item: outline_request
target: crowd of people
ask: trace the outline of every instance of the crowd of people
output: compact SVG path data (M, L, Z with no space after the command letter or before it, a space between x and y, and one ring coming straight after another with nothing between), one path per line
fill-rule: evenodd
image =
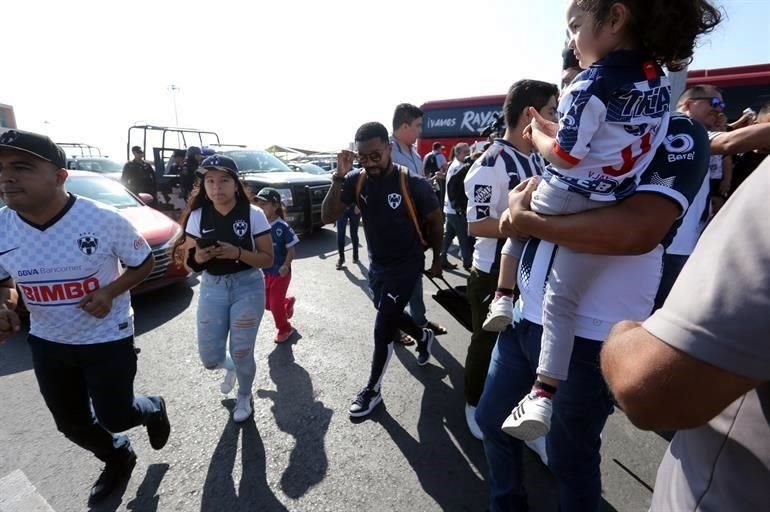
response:
M350 417L366 417L383 401L383 384L395 343L416 345L417 365L426 366L445 327L427 319L422 278L457 270L449 251L456 237L463 269L468 272L466 294L472 329L464 366L464 409L469 432L483 443L488 466L489 508L494 511L527 511L522 452L526 444L539 452L556 478L561 511L599 510L601 495L601 431L617 404L640 429L677 431L659 469L651 510L761 510L770 501L770 352L766 341L770 300L770 234L759 222L770 186L770 104L729 124L719 88L696 85L674 99L663 67L676 72L691 58L696 39L719 24L722 14L706 0L650 2L572 0L566 14L571 37L561 86L527 78L513 83L505 98L501 133L477 144L458 143L447 159L439 142L422 158L413 147L421 132L423 111L408 103L395 107L391 132L378 122L365 123L354 133L355 151L340 151L321 217L338 228L338 270L345 267L345 231L350 224L354 265L359 263L358 224L362 222L367 244L370 296L376 310L370 376L349 406ZM130 475L137 458L124 431L144 424L153 448L163 449L172 429L164 397L134 394L136 362L129 291L153 270L153 254L142 236L114 210L66 192L65 153L45 136L14 129L0 133L0 194L7 205L0 214L0 342L21 329L15 308L20 290L32 320L29 339L37 381L59 431L106 464L90 492L90 503L100 502ZM296 298L288 296L297 237L285 219L279 191L266 187L253 196L232 159L193 148L175 153L166 173L178 175L187 205L180 218L183 234L174 245L175 258L202 277L197 308L197 344L204 368L222 373L221 393L237 392L233 420L241 423L253 415L254 347L265 310L271 312L276 326L275 343L284 343L297 333L291 323ZM135 192L158 193L155 174L138 146L123 172L126 186Z

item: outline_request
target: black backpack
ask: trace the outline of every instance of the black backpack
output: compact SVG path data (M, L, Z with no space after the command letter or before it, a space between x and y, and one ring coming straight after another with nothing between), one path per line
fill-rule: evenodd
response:
M423 171L425 176L431 177L439 171L436 155L435 153L430 153L425 162Z
M451 206L459 216L466 217L468 200L465 190L464 181L473 163L467 160L450 178L446 186L446 194L449 200Z

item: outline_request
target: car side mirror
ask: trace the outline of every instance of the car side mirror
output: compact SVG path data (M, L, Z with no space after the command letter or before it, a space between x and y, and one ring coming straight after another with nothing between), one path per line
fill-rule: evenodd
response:
M148 205L152 205L155 201L155 199L151 194L147 193L139 193L138 196L144 203Z

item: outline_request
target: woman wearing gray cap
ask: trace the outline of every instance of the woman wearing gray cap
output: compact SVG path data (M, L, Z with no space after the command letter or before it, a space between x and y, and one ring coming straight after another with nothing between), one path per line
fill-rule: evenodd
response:
M256 371L254 348L259 326L265 309L265 284L262 269L270 267L273 262L271 227L262 211L251 203L251 192L240 182L237 166L233 160L223 155L215 155L205 159L198 170L200 181L180 219L185 233L175 245L183 250L175 253L192 271L203 272L197 314L199 355L204 366L209 370L226 369L226 374L220 390L226 394L232 390L237 379L239 388L233 414L233 421L242 422L249 418L253 412L252 399L252 386ZM230 341L228 355L226 350L228 337Z

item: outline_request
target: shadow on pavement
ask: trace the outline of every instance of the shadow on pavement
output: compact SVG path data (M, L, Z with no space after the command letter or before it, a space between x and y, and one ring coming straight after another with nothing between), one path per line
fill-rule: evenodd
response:
M22 327L21 331L14 335L4 343L0 345L0 377L26 371L32 369L32 359L28 344L26 340L28 332L26 327Z
M197 284L197 278L191 277L185 282L132 298L132 304L135 315L135 334L138 336L164 324L181 314L190 307L194 294L192 286Z
M369 282L367 277L368 271L360 262L356 265L359 269L363 276L362 278L358 278L355 274L350 271L347 266L343 267L342 271L347 279L353 284L359 288L367 297L370 297L370 293Z
M483 510L487 500L487 492L484 478L486 467L482 444L472 437L465 424L464 413L464 399L461 392L463 375L462 366L441 345L434 344L434 363L425 367L418 367L413 351L397 346L394 350L406 369L425 387L418 424L418 439L413 438L383 407L371 415L371 420L382 424L414 470L422 487L435 501L442 510ZM452 387L443 380L448 374ZM435 360L442 364L443 368L436 366Z
M258 390L259 398L270 398L273 402L272 409L278 428L295 438L295 445L290 455L289 464L281 479L281 488L288 497L297 500L325 478L328 467L328 461L325 449L325 438L334 411L315 399L312 381L307 371L295 362L292 344L285 344L276 346L268 358L270 376L276 387L275 391Z
M148 468L144 479L137 490L136 497L125 505L128 510L139 512L155 512L158 510L159 498L157 492L164 477L169 468L169 464L151 464Z
M318 257L323 260L326 259L336 259L337 255L337 246L336 231L333 229L320 229L309 235L303 235L300 243L296 246L295 259L301 259Z
M211 460L204 485L201 503L201 512L217 512L227 510L257 510L267 512L279 511L283 512L287 511L274 494L267 483L265 447L252 417L239 425L229 419L220 438ZM236 484L233 475L238 449L238 441L241 437L241 480ZM234 399L222 401L230 411L234 405Z

